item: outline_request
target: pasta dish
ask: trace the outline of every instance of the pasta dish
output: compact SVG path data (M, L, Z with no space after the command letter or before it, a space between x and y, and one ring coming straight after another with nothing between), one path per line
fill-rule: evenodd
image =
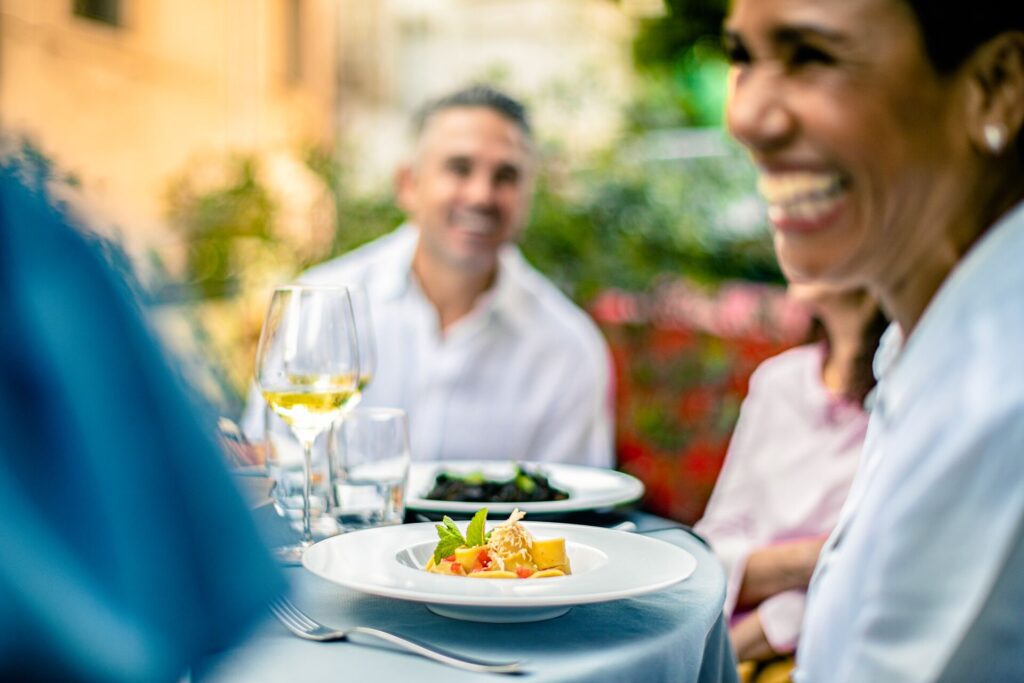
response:
M477 578L526 579L557 577L571 574L570 562L566 554L564 538L537 539L519 522L526 514L516 508L505 521L485 533L487 508L476 512L464 535L448 516L437 526L439 542L425 567L426 571L439 574Z

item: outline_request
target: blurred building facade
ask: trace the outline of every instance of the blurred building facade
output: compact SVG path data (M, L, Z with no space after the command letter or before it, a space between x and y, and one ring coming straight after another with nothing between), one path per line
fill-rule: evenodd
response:
M355 144L351 151L366 160L368 175L387 175L404 146L409 114L425 100L469 82L484 80L506 88L530 103L541 137L557 137L559 144L570 149L587 149L607 144L617 131L621 109L631 93L631 41L637 19L663 11L662 0L376 0L340 0L341 38L339 49L339 75L345 105L339 112L342 129Z
M237 153L295 161L313 145L337 146L356 179L374 187L386 181L405 146L409 114L426 99L471 81L488 80L524 97L531 104L542 136L556 137L564 150L604 145L614 136L630 86L630 42L636 17L659 11L662 0L6 0L0 4L0 127L9 134L25 134L62 170L79 179L86 208L94 210L100 223L115 227L133 252L177 239L166 230L167 190L171 178L210 171L210 159ZM270 180L285 198L311 194L308 177L279 181L300 164L284 162Z
M160 239L163 194L169 176L185 169L194 155L242 149L262 152L293 145L296 140L325 141L334 137L334 35L322 27L334 25L333 0L213 0L6 0L0 7L0 124L9 132L28 135L59 167L79 178L85 196L130 238Z

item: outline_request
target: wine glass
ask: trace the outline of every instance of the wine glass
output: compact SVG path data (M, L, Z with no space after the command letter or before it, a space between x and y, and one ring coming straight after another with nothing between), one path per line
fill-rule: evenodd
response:
M358 402L360 374L358 340L349 290L345 287L293 285L278 288L274 292L262 330L257 354L256 381L266 402L288 425L303 447L303 496L302 537L298 544L277 549L279 559L284 562L298 564L305 549L313 543L310 521L312 450L315 439Z
M359 286L348 285L356 327L359 351L359 386L360 392L364 392L366 387L372 380L377 367L376 347L369 300L365 289Z

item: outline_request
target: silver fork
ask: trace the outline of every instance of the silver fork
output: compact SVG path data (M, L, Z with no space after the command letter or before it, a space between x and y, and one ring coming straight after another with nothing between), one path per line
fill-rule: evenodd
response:
M329 641L346 640L352 634L361 634L375 637L419 655L456 668L477 672L502 673L515 673L521 670L522 661L495 662L459 655L435 646L426 644L405 636L400 636L374 628L360 626L343 629L331 629L315 621L296 607L286 597L280 597L273 600L269 605L271 611L286 628L299 637L315 641Z

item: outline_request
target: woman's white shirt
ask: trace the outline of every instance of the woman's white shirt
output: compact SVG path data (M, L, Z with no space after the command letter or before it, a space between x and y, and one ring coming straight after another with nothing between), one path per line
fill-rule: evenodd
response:
M877 388L861 468L839 522L823 550L809 592L796 676L797 682L936 681L968 643L975 651L977 680L989 680L983 671L1012 673L1014 680L1024 680L1024 619L1017 618L999 625L999 638L984 643L972 637L972 631L990 629L1004 607L991 599L1002 576L1024 576L1024 553L1018 552L1024 515L1024 206L1018 206L980 240L948 277Z

